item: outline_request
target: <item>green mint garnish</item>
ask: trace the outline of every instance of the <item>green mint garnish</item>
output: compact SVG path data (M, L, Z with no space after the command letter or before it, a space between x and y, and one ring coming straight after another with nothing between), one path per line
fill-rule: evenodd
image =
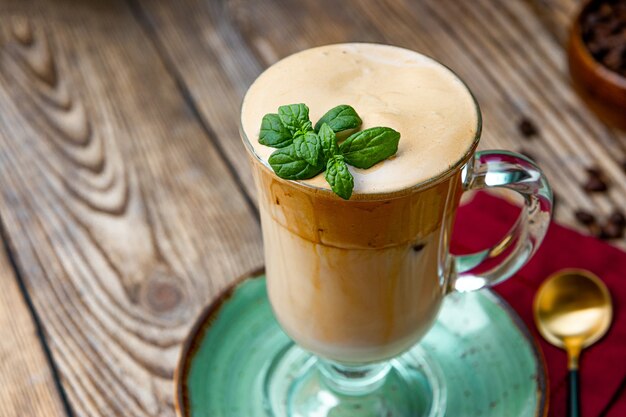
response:
M328 161L334 155L340 154L335 133L332 129L327 123L323 123L319 129L318 136L320 140L321 146L322 152L323 150L324 161Z
M282 122L278 114L268 114L263 117L259 137L259 143L270 147L281 148L289 145L294 141L289 130Z
M309 119L309 108L304 104L293 104L279 107L278 114L284 126L291 132L293 136L306 133L308 131L313 130L312 125Z
M268 161L273 170L280 178L294 180L310 179L320 173L323 169L323 167L312 165L297 155L294 145L290 145L276 151L269 157Z
M334 155L328 162L326 167L325 178L330 185L332 190L340 197L347 200L351 197L354 184L354 180L342 155Z
M269 157L268 162L276 174L281 178L291 180L302 180L311 178L325 170L325 177L334 193L346 200L351 197L354 185L354 179L348 168L348 164L358 168L367 169L393 155L397 152L400 133L388 127L376 127L352 134L343 143L339 144L335 133L356 129L361 126L362 120L351 106L341 105L330 110L317 122L313 131L308 108L305 104L294 104L279 107L278 114L268 114L263 117L259 138L261 144L278 149Z
M330 110L325 114L321 118L315 125L315 130L319 131L324 123L327 123L332 130L336 133L346 130L352 129L356 129L362 125L362 121L352 106L346 105L339 105Z
M375 127L358 132L350 136L341 144L339 148L347 163L358 168L367 169L393 155L397 152L400 133L390 128L384 127Z
M295 148L297 156L303 159L312 166L321 166L320 160L322 155L322 150L320 140L315 132L309 131L304 134L300 134L293 139L293 144Z

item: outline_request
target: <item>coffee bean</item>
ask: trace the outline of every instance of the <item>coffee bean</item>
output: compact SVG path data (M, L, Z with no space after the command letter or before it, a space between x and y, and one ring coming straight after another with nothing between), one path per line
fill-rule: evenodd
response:
M610 223L615 225L619 227L626 227L626 218L622 212L617 210L615 210L610 216L608 220Z
M578 222L584 225L588 225L593 224L596 222L595 216L592 214L586 211L582 210L578 210L574 213Z
M622 55L624 51L624 47L614 47L606 54L602 60L602 63L607 67L615 71L619 70L623 62Z
M609 17L613 14L613 9L612 5L605 2L601 4L598 10L598 15L602 17Z
M590 176L587 181L584 185L583 188L586 192L591 193L601 192L605 192L608 188L607 184L600 177Z
M607 223L601 227L599 237L604 240L621 238L623 235L624 228L611 223Z
M587 167L586 169L588 176L587 182L583 186L584 190L588 192L603 192L607 190L608 186L604 178L605 178L603 171L598 167L593 166L591 167Z
M591 54L597 58L597 57L601 55L603 56L607 54L608 53L608 49L605 44L595 41L591 41L587 43L587 45L588 49Z
M518 124L518 128L523 137L527 138L531 138L538 135L538 130L535 124L527 117L523 117Z
M604 228L599 228L599 232L596 234L597 238L601 239L602 240L609 240L610 238L606 231L605 232Z

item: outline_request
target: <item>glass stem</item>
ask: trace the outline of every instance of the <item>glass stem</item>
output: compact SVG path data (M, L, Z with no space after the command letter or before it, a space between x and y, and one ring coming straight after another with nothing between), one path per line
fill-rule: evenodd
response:
M368 394L376 390L384 384L385 378L392 366L388 362L364 365L347 365L321 359L318 359L318 366L324 382L328 388L340 394L355 396Z

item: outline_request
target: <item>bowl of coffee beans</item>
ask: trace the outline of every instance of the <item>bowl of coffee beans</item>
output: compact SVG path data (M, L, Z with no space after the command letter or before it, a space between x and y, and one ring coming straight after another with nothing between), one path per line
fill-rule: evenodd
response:
M590 0L583 5L571 28L568 50L569 67L573 83L576 89L595 112L608 123L626 129L626 0Z

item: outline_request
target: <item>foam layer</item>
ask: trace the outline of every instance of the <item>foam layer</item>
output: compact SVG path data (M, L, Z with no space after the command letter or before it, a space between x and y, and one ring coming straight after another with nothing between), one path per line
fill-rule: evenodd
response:
M268 113L275 113L280 105L295 103L308 104L313 125L329 109L340 104L348 104L354 107L363 120L363 129L376 126L388 126L400 132L401 138L397 155L367 170L350 167L355 181L354 193L385 193L405 189L439 175L464 158L473 146L478 127L477 109L471 94L462 82L446 67L416 52L386 45L354 43L330 45L311 49L289 56L270 67L255 81L246 94L242 108L242 127L258 157L266 162L274 149L257 143L262 117ZM329 189L323 175L301 182Z

